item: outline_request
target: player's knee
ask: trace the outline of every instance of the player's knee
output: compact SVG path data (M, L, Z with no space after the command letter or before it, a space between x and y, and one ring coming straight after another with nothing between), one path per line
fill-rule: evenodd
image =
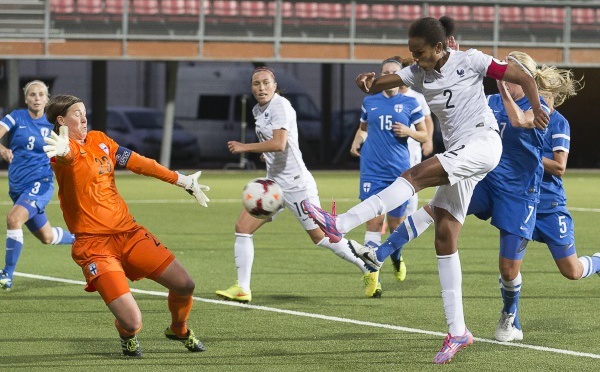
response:
M184 296L188 296L193 294L195 289L195 283L193 279L188 275L187 276L187 277L182 279L182 280L177 287L176 289L175 287L175 292L179 295Z
M23 221L15 214L9 213L7 216L7 229L11 230L18 229L22 228L24 221Z
M42 236L38 238L42 243L47 245L52 243L53 239L53 236L51 235L42 235Z
M560 268L560 271L562 275L566 278L570 280L578 280L581 278L582 274L582 270L576 267L569 267L567 268Z

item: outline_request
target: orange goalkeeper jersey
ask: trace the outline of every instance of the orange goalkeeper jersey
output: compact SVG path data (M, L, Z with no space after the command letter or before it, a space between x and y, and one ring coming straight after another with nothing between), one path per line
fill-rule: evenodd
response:
M140 155L120 146L102 132L96 131L90 131L87 135L84 145L70 139L70 153L64 158L53 158L51 161L59 187L58 195L64 219L69 230L76 234L110 234L128 231L137 225L126 204L117 189L114 176L115 167L128 169L136 173L154 177L173 184L177 181L177 173L162 166L155 161Z

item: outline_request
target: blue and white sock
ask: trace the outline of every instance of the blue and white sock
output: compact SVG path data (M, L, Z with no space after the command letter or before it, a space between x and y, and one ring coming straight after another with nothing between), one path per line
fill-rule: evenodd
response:
M68 231L60 227L52 227L53 238L50 244L54 245L71 244L75 241L75 236Z
M577 259L582 263L583 267L583 272L581 278L586 278L590 276L595 273L600 273L600 253L596 253L592 256L582 256Z
M7 230L6 246L5 261L5 266L4 270L9 276L12 279L18 260L22 250L23 244L23 229L15 229L13 230Z
M400 260L401 252L403 246L420 235L430 226L433 221L433 219L426 210L422 207L413 214L407 217L403 222L388 238L383 244L381 244L377 252L377 257L379 261L383 262L387 257L391 255L393 260L398 261Z
M499 279L501 292L504 305L503 308L503 312L510 314L515 314L514 324L517 329L522 329L519 323L518 310L518 305L520 296L520 292L522 283L522 277L520 271L516 278L510 281L506 281L501 278Z

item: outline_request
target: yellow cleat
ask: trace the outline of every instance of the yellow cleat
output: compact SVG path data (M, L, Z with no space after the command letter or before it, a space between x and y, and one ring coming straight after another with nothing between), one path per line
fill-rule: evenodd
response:
M236 284L232 286L225 290L217 290L216 295L226 300L234 301L243 303L247 303L251 301L252 296L250 291L246 292L236 283Z
M393 263L394 277L399 281L404 281L406 278L406 266L402 256L401 256L399 261L392 261Z
M381 285L379 281L379 271L374 272L368 272L363 275L362 279L365 289L365 296L369 298L374 297L381 297ZM378 291L378 296L377 294Z

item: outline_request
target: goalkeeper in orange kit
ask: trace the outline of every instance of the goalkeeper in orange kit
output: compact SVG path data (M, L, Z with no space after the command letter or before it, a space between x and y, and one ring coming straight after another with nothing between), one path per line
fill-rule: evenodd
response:
M59 188L58 195L65 222L76 238L72 248L72 258L81 267L87 283L86 291L97 291L115 317L115 325L120 336L123 354L127 356L138 357L142 355L137 335L142 326L141 312L130 291L128 280L151 279L169 289L168 306L171 316L171 323L165 332L167 338L181 341L189 351L196 352L205 351L204 346L187 326L187 319L192 307L195 284L193 280L171 252L145 228L137 224L116 187L114 176L114 168L125 168L135 173L153 177L181 187L193 195L202 206L206 207L209 200L204 193L209 187L197 183L200 172L188 176L169 170L156 162L119 145L101 131L87 131L86 109L81 99L70 95L59 95L51 99L47 108L47 118L61 135L53 132L43 149L51 160Z

